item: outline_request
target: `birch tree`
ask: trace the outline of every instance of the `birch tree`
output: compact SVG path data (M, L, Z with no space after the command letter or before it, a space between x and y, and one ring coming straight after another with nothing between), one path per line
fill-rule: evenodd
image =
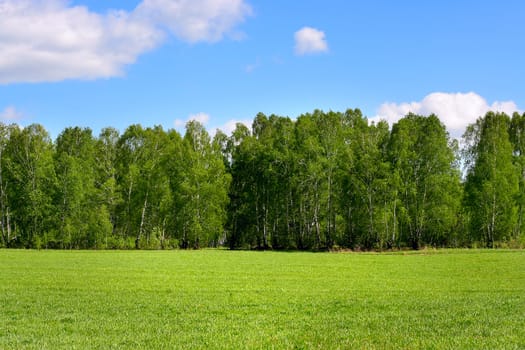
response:
M509 138L510 119L506 114L489 112L483 117L478 119L475 124L469 125L463 139L466 145L465 152L468 170L465 188L465 205L469 215L471 233L474 239L481 241L488 247L493 247L496 241L508 239L513 233L517 220L517 208L515 200L519 192L519 185L518 172L513 162L513 148Z

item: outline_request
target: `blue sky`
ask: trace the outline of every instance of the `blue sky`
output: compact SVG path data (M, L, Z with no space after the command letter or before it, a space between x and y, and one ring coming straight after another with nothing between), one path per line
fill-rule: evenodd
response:
M258 112L294 117L316 109L343 111L348 108L359 108L370 118L394 122L409 111L422 114L437 113L453 133L459 135L465 126L490 109L512 112L525 110L525 27L523 21L525 1L355 1L193 0L0 0L0 117L5 123L16 122L22 125L41 122L54 138L67 126L90 126L96 135L103 126L113 126L122 131L132 123L183 130L184 123L192 118L202 121L210 131L218 127L228 131L236 121L250 122Z

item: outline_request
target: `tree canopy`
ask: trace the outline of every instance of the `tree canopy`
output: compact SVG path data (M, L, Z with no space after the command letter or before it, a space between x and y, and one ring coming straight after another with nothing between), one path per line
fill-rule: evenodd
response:
M488 247L513 244L522 245L525 240L525 115L488 112L467 128L459 149L459 140L452 139L438 116L409 114L391 126L384 122L370 123L358 108L341 112L315 110L294 120L284 116L257 114L251 128L239 123L230 136L218 131L212 135L197 121L189 121L184 135L159 127L129 126L122 134L112 128L104 128L97 137L88 128L68 127L53 142L43 126L36 124L25 127L0 124L0 246L33 248L158 249L226 246L233 249L289 249L314 250L346 248L359 250L482 245Z

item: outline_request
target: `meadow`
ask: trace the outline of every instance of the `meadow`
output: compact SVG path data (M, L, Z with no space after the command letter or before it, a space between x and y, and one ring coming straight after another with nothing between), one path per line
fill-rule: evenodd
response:
M0 349L160 349L193 348L203 349L276 348L457 349L525 349L525 250L448 250L392 253L299 253L210 250L190 251L66 251L0 250Z

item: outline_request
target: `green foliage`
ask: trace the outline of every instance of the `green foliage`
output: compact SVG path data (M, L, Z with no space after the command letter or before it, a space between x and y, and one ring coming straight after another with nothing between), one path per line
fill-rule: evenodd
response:
M400 197L401 212L400 223L401 234L405 234L410 245L417 250L421 244L443 245L447 243L446 238L455 229L461 196L459 170L455 168L456 160L445 127L434 114L428 117L410 114L393 126L388 150L393 172L399 180L397 189Z
M22 129L15 127L11 128L6 151L9 157L9 164L6 168L8 178L10 183L7 194L9 204L11 208L11 219L9 224L12 231L9 246L31 247L39 240L38 236L51 231L56 222L56 212L52 202L53 197L56 186L56 178L54 170L52 144L48 134L42 126L36 123Z
M56 239L64 243L64 248L86 248L90 247L101 248L105 246L103 239L111 233L111 226L106 208L100 201L100 197L96 184L95 150L96 142L90 129L81 129L77 127L66 129L58 136L54 155L55 171L57 178L56 202L55 206L58 210L57 215L57 234Z
M475 349L520 349L525 347L525 326L523 314L525 307L525 255L524 251L448 250L393 254L337 254L237 252L214 250L167 252L133 251L28 251L0 250L0 306L0 349L102 349L111 348L126 349L205 348L209 349L270 348L353 348L410 349L414 348Z
M384 146L389 136L388 126L384 123L369 126L365 118L357 111L346 111L345 120L349 127L347 134L347 142L350 146L341 159L340 172L342 193L339 198L346 226L346 233L342 244L355 248L373 249L387 246L391 248L396 240L393 206L394 202L390 188L390 168L384 153Z
M11 130L18 127L14 125L6 126L0 123L0 222L1 234L0 247L9 247L13 239L12 233L11 218L12 211L9 199L10 195L8 189L10 182L10 175L9 168L11 164L10 156L8 147L10 142Z
M525 228L524 224L525 208L525 112L521 115L514 113L512 117L509 134L513 149L513 157L514 163L518 172L518 179L519 189L516 197L517 207L517 221L514 233L515 239L525 241Z
M466 204L471 224L471 232L474 238L484 242L487 247L492 247L496 241L506 240L512 237L517 221L517 207L516 198L519 198L519 185L518 172L513 162L513 149L509 135L510 119L506 114L489 112L484 118L480 118L475 124L470 126L466 133L465 138L469 141L467 151L470 165L465 186Z
M452 140L437 116L406 115L390 128L385 121L371 125L358 108L344 113L318 110L301 115L295 121L287 117L259 113L254 119L251 130L240 123L230 137L219 130L212 139L202 124L194 121L188 122L184 136L173 130L164 131L160 126L144 128L140 125L131 125L122 133L107 127L96 138L88 128L67 127L53 144L43 126L33 124L25 128L0 124L0 247L148 249L193 248L227 246L233 249L277 249L321 250L347 248L358 250L376 250L430 247L495 246L518 245L525 238L525 116L515 113L512 118L500 113L488 113L468 128L463 140L464 148L460 154L458 140ZM462 185L460 166L464 168Z
M456 151L444 127L436 116L427 117L410 115L398 122L390 133L386 123L382 122L377 125L370 125L358 109L343 113L315 111L311 114L301 115L294 124L287 118L260 114L255 118L251 135L245 133L233 143L237 145L232 153L231 169L233 180L231 192L229 245L233 247L325 249L335 245L360 249L382 249L409 245L416 248L422 245L445 246L457 242L456 237L452 238L458 225L461 200L461 186Z
M177 181L172 181L173 202L176 213L176 229L183 248L197 248L209 246L217 246L219 242L224 241L224 225L226 218L226 206L228 202L228 191L231 176L227 174L220 145L211 142L208 134L202 125L194 120L187 124L186 133L181 144L177 146L173 157L169 160L172 173Z

